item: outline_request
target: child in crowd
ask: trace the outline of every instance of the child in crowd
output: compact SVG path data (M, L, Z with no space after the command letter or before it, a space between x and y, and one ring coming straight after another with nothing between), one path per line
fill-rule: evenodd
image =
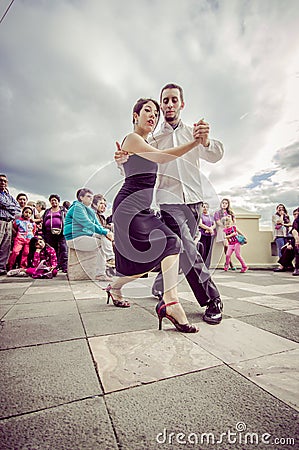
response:
M231 256L234 251L236 256L236 257L240 262L242 267L241 269L241 273L247 272L248 268L245 262L240 253L241 245L238 240L237 237L238 234L241 234L237 229L232 220L231 216L227 216L222 218L222 222L224 226L223 230L226 236L228 243L228 248L226 254L226 260L224 268L225 271L228 271Z
M57 258L55 250L52 247L45 243L44 239L40 236L34 236L30 241L29 247L28 262L28 268L26 269L22 268L9 271L7 275L10 276L24 276L29 275L33 278L51 278L56 276L58 271L57 268Z
M15 263L17 257L22 250L22 255L20 263L21 268L27 268L27 258L29 251L29 245L30 239L34 236L36 229L36 225L31 219L33 212L32 208L28 206L24 206L21 217L14 220L13 224L13 228L16 235L14 239L14 243L13 247L8 263L8 269L11 270Z

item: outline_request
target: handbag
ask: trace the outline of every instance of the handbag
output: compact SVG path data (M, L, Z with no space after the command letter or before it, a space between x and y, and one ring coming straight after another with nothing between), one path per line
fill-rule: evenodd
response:
M238 242L242 245L246 244L247 242L247 240L245 236L240 234L237 234L236 239L237 237Z
M54 235L60 235L61 231L62 231L61 228L51 228L51 233Z
M54 235L60 235L60 234L62 230L61 228L53 228L52 225L52 210L51 213L51 220L50 224L51 228L51 233Z

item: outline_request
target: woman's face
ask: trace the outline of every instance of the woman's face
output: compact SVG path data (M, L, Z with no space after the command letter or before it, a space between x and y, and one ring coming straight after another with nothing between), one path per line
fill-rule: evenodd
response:
M45 242L42 238L38 238L36 242L36 248L39 249L43 249L45 246Z
M100 213L104 213L106 209L107 204L105 200L103 199L101 199L97 204L97 211Z
M81 201L84 205L89 207L90 206L91 206L93 198L93 195L92 194L87 192L85 195L80 197Z
M135 119L139 120L138 121L138 126L143 129L148 133L152 132L155 128L158 120L158 111L155 104L151 101L145 103L142 108L139 114L135 113L136 114Z
M278 205L277 208L277 212L280 213L280 214L285 212L285 209L283 205Z
M52 208L57 208L59 205L59 200L58 202L57 198L51 198L50 203Z
M204 203L203 206L203 213L206 214L208 212L209 206L207 203Z
M223 209L227 209L228 207L228 201L226 200L222 200L221 204L221 208Z

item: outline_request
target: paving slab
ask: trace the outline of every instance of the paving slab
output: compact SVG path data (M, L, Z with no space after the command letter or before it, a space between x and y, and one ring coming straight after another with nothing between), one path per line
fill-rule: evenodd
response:
M248 297L247 301L278 310L283 310L294 309L298 308L298 300L288 298L288 293L287 295L283 297L271 295L266 295L262 294L262 295Z
M255 303L248 301L244 298L233 298L225 299L222 297L224 304L224 311L225 315L232 317L238 317L249 316L257 314L262 314L267 313L272 310L267 307L261 306Z
M26 293L19 299L18 303L39 303L54 302L68 300L74 300L74 297L72 292L71 291L59 292L43 292L42 289L40 293L31 294L33 293Z
M4 315L5 317L5 313L6 315L8 311L12 308L13 304L1 304L0 307L0 318L1 320Z
M91 281L88 281L84 282L72 282L71 285L72 291L76 299L93 298L106 299L107 295L103 288L99 286L99 284Z
M249 284L244 281L243 282L239 281L233 281L228 284L222 284L234 289L239 289L254 292L261 294L270 295L282 294L293 293L298 293L298 283L294 283L290 282L283 285L281 284L271 284L263 286L255 284Z
M12 289L1 289L0 292L0 304L12 304L17 302L24 293L26 290L26 288L22 288L18 289L19 288L16 288Z
M151 329L157 329L158 325L158 320L151 314L136 305L134 305L129 308L117 308L112 305L107 305L104 312L81 313L81 317L88 337L110 334L123 333L133 331Z
M32 287L31 285L26 292L26 294L41 294L42 291L43 295L45 293L56 293L67 292L71 292L71 289L69 285L65 284L64 285L56 284L54 279L51 280L48 280L49 284L47 285L40 286L36 284L35 283Z
M42 345L0 351L1 380L0 414L2 418L30 412L59 405L65 403L101 394L102 392L86 341L80 340Z
M299 446L286 439L292 439L298 426L298 344L293 340L298 328L299 301L298 294L298 280L289 273L276 275L272 272L252 270L243 275L237 272L214 271L214 278L224 301L224 317L220 325L211 326L201 321L205 309L199 306L184 277L180 276L178 287L179 296L190 321L198 325L200 330L196 335L178 333L170 322L163 321L163 331L158 331L158 322L155 311L157 300L151 296L151 288L156 273L127 285L123 294L130 297L132 308L122 309L106 303L106 294L103 288L108 284L89 281L69 283L65 275L59 274L54 280L11 279L0 278L0 303L5 319L1 322L0 335L2 343L0 347L1 387L1 426L5 435L7 448L16 450L103 449L115 448L129 450L171 448L261 449L274 448L293 449ZM206 434L204 441L180 443L182 436L177 433L192 433L191 438L210 431L218 441L223 433L223 442L206 442L213 437ZM247 431L251 438L258 437L259 443L243 443ZM229 432L237 434L237 441L227 442ZM262 442L263 432L270 436L271 442ZM283 439L274 443L274 438Z
M299 372L298 368L299 354L299 349L297 349L272 355L266 356L232 365L233 368L276 397L288 404L299 412L299 395L298 391L299 381Z
M73 300L71 301L64 301L40 303L32 302L34 303L19 303L14 305L4 317L3 320L10 320L30 318L38 317L53 316L64 314L78 314L78 312L75 301Z
M85 337L83 326L78 314L74 315L69 314L65 315L58 315L47 317L40 317L2 321L0 331L0 349L4 349L21 347L76 339Z
M146 331L118 334L93 338L89 339L90 345L105 392L109 392L159 380L214 366L221 365L222 361L216 358L196 344L191 341L182 333L178 333L174 329L165 327L168 331Z
M142 386L113 393L106 395L106 404L121 448L128 450L142 449L155 450L161 448L169 450L217 448L242 450L258 448L264 450L273 446L274 439L287 438L295 439L298 431L298 416L294 410L268 393L226 366L220 366ZM244 440L250 439L253 432L253 446ZM294 445L286 445L280 448L295 449ZM270 444L264 444L262 439L267 439ZM246 432L251 434L246 439Z
M188 338L197 343L203 348L211 353L218 358L227 363L232 363L255 358L266 355L280 352L297 348L298 344L281 337L247 324L238 319L230 318L222 321L220 325L213 326L203 323L200 326L200 332L195 334L190 334Z
M103 398L98 398L84 400L38 412L4 420L0 426L0 434L1 450L26 449L57 450L61 449L76 450L115 450L119 448L116 441L109 417L108 416Z

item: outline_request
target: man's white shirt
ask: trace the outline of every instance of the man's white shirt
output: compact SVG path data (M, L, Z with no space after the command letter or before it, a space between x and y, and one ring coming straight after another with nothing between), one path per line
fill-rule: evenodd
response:
M200 158L208 162L214 163L220 160L223 156L224 151L223 144L219 141L210 138L210 144L208 148L200 144L182 156L168 163L162 164L158 164L158 171L156 185L156 202L158 205L167 204L189 204L199 202L203 200L202 184L200 174ZM185 144L193 139L193 127L184 124L180 121L177 128L173 129L168 123L162 123L161 128L148 142L156 148L161 150Z

